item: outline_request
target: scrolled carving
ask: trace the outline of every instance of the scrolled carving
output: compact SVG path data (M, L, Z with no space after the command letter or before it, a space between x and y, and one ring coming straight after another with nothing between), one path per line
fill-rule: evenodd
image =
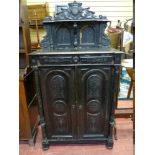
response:
M100 16L98 18L95 14L95 12L88 10L90 9L89 7L85 8L82 8L82 3L79 3L75 1L72 3L68 3L68 9L61 9L62 11L57 14L56 13L55 20L64 20L68 19L70 20L85 19L108 19L104 16Z
M50 27L48 26L44 26L45 31L46 29L46 34L41 42L41 47L46 49L50 49L50 46L53 45L52 37L50 35Z
M103 34L102 41L103 48L104 47L110 47L111 42L109 38L106 34Z

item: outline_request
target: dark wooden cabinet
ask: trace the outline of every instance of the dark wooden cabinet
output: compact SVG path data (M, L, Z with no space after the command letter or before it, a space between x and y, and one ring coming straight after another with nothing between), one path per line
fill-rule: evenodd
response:
M108 109L110 98L109 94L111 81L111 76L112 72L111 67L97 66L98 67L84 66L74 67L66 66L61 67L44 67L39 70L40 83L41 87L41 91L43 102L43 107L46 112L45 115L45 119L47 123L47 128L48 138L65 138L64 141L67 139L76 139L77 137L81 139L89 139L98 136L98 138L102 138L107 135L108 135L106 127L109 118L105 115Z
M29 68L28 65L29 61L28 60L28 53L30 53L31 45L30 34L29 29L29 25L27 13L27 9L26 0L20 0L19 2L20 8L19 6L20 11L19 22L19 137L20 143L27 142L31 145L34 145L36 133L37 133L37 129L39 122L39 118L37 102L37 94L34 83L34 74L33 69Z
M40 119L42 129L43 139L42 144L44 149L48 149L49 144L64 143L102 143L106 144L108 148L112 148L113 144L113 128L115 123L114 118L114 111L117 100L117 96L119 72L121 65L121 58L122 52L109 47L109 40L104 33L105 28L108 21L106 17L100 16L98 19L88 8L81 10L81 3L74 2L69 4L69 8L56 15L54 19L51 17L47 17L43 23L47 33L42 42L42 49L29 54L30 61L30 65L35 71L35 82L38 95Z
M66 52L52 53L39 51L34 53L30 54L30 64L35 70L35 78L39 101L40 114L42 127L43 137L43 148L47 149L49 144L62 143L96 143L101 142L107 144L107 147L111 148L113 144L113 140L114 112L115 105L117 101L117 90L120 65L121 65L121 54L123 53L113 49L109 49L108 51L87 51L87 55L83 52L74 53Z

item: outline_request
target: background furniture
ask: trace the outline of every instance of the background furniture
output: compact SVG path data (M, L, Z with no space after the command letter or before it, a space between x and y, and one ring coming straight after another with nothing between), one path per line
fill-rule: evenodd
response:
M122 62L122 66L125 67L127 72L131 79L129 88L127 96L127 98L129 98L131 94L131 90L133 89L133 83L134 81L133 76L134 72L133 63L133 59L124 59Z
M32 51L33 50L35 50L40 48L40 39L41 41L43 34L44 36L43 26L42 22L46 16L49 16L49 7L48 3L44 3L46 4L29 5L27 6L28 8L28 17L30 28L31 44Z
M122 64L122 66L126 68L127 72L129 75L131 79L129 88L127 96L128 99L130 97L131 91L133 88L133 83L134 81L133 76L134 72L133 65L133 59L123 59ZM132 118L133 114L133 108L118 108L118 105L116 105L115 116L117 118ZM120 71L121 73L121 70Z
M29 28L29 23L27 13L27 9L26 2L27 1L23 0L18 1L20 2L20 7L19 14L20 12L19 21L19 68L24 69L27 65L29 63L28 60L28 53L30 53L31 47L31 42Z
M96 17L92 11L89 11L89 8L82 8L82 3L72 2L74 3L69 3L69 9L64 9L61 13L57 14L54 18L46 17L43 23L46 30L47 34L41 44L43 49L30 54L30 66L35 69L35 76L36 88L38 93L39 109L43 137L42 144L44 149L48 149L49 144L68 143L102 143L106 144L107 148L113 148L113 143L114 115L115 106L117 101L117 94L119 78L119 70L121 66L121 58L122 52L109 48L110 44L108 37L105 35L104 31L107 25L108 19L104 16Z
M133 120L133 144L135 144L135 70L132 77L133 81L133 118L132 116Z
M47 2L43 4L31 5L27 5L28 9L28 17L30 26L36 25L35 21L37 18L38 22L38 25L42 25L42 22L46 16L49 16L49 6Z
M33 71L29 68L28 67L29 60L28 57L28 53L29 55L31 49L31 45L29 27L29 23L27 13L27 9L26 2L25 0L21 0L20 3L20 9L19 28L19 138L20 142L29 142L30 145L34 145L35 137L37 130L37 126L39 121L37 107L36 92L35 90L33 80L34 82Z
M134 56L133 57L134 53L134 34L135 28L133 19L129 19L124 23L124 27L123 28L119 27L121 28L117 28L117 25L116 28L111 28L113 27L109 26L108 31L108 35L111 40L111 47L117 49L121 50L119 51L124 51L125 55L125 58L128 59L132 59ZM124 48L123 45L124 34L125 30L127 33L131 33L133 36L133 42L129 42ZM128 22L132 22L129 27Z
M111 41L111 46L112 48L119 49L121 52L122 48L123 40L122 41L123 35L123 30L124 32L123 28L113 28L109 27L108 31L108 35Z
M30 145L34 145L36 133L37 133L37 128L39 121L37 103L37 95L33 85L33 81L34 79L33 77L34 75L32 70L27 71L29 70L20 69L19 82L19 134L20 142L27 141Z

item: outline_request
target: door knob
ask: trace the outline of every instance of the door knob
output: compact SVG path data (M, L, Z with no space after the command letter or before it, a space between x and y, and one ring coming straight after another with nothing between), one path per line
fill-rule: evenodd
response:
M72 109L75 109L75 105L72 105Z
M79 105L78 109L79 107L80 111L82 109L82 105Z
M73 59L73 60L76 64L79 60L79 57L78 56L74 56Z

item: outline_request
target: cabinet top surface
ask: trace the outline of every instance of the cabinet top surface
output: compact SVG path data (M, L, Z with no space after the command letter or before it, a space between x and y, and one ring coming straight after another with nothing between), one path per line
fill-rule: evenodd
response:
M70 55L68 54L76 55L81 54L79 55L84 54L121 54L125 53L116 49L110 48L106 48L108 49L97 49L83 50L85 49L79 50L67 50L69 51L58 50L52 51L52 52L48 50L45 50L41 49L33 52L28 55Z

